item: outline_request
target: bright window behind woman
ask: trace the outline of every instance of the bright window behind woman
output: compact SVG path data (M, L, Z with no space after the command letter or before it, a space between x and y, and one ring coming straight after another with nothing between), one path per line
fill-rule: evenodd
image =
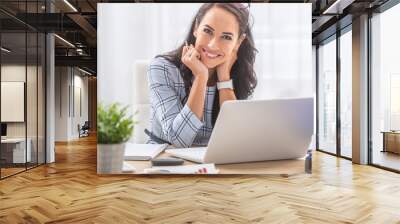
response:
M126 90L132 89L132 67L136 60L150 60L157 54L174 49L182 42L189 26L188 25L201 4L126 4L106 3L98 5L98 86L99 100L106 102L117 101L126 104L132 104L133 97L131 92ZM250 3L250 13L254 16L250 21L253 25L253 31L255 46L259 52L256 57L255 69L258 79L258 85L255 91L254 98L275 98L286 97L313 96L314 88L311 59L312 55L311 36L311 4L280 4Z

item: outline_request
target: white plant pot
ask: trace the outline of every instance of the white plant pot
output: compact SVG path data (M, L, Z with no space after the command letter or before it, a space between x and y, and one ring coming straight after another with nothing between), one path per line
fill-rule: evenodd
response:
M97 147L97 173L100 174L104 174L121 173L123 165L125 149L125 143L120 143L122 144L98 144Z

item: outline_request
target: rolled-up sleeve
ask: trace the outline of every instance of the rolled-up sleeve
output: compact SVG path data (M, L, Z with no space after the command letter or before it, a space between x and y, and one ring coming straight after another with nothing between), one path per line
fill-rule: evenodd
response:
M155 112L155 117L161 124L164 138L176 147L190 147L192 144L199 130L203 126L203 122L199 120L189 107L186 104L182 105L179 95L174 87L175 81L173 76L181 75L174 71L167 65L159 60L154 60L149 67L149 76L150 100L152 107Z

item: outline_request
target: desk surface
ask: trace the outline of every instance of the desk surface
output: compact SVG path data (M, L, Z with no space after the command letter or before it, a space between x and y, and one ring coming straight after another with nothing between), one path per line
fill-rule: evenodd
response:
M394 131L382 131L380 132L385 134L387 133L390 134L400 134L400 131L396 131L398 130Z
M219 171L219 174L281 174L290 175L295 174L304 173L305 165L304 159L299 159L295 160L284 160L272 161L254 162L234 164L228 164L216 165L216 167ZM125 161L136 168L136 172L133 174L143 174L143 169L151 167L151 161ZM156 158L167 157L171 156L167 153L163 152ZM187 161L185 159L184 165L198 164L193 162Z

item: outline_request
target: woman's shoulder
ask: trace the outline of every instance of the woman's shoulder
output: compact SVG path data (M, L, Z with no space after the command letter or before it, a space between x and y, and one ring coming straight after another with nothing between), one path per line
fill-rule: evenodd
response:
M157 56L151 60L150 65L150 66L159 67L165 67L167 69L178 69L176 65L171 62L171 61L164 57L160 56Z
M174 64L170 61L164 57L156 56L158 57L153 58L151 62L150 63L149 70L150 74L149 75L154 78L158 77L164 79L169 79L164 81L168 82L168 80L175 82L173 83L182 82L182 77L181 79L180 71L175 64Z

